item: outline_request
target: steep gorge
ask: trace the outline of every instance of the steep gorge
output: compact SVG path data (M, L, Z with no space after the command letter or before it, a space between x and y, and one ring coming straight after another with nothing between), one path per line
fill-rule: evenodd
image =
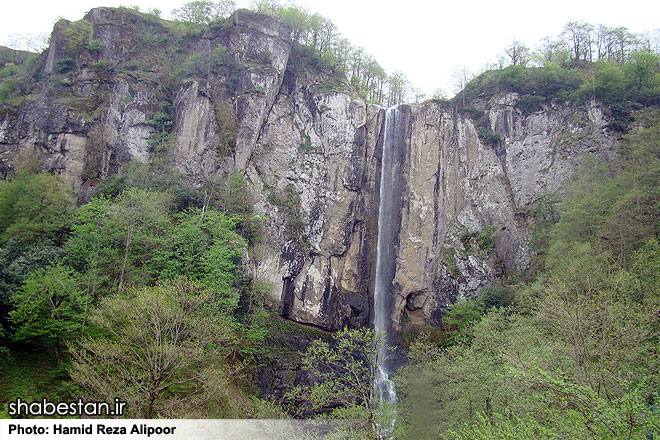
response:
M120 171L130 160L147 161L156 156L150 119L166 104L172 108L173 140L165 145L164 157L195 186L210 177L242 173L253 200L255 213L266 218L267 239L256 245L245 271L269 288L284 317L332 331L346 326L361 327L373 323L380 191L387 111L364 101L333 70L316 65L288 40L288 29L274 18L243 11L198 35L179 36L163 25L122 9L99 8L88 12L89 41L98 41L99 48L72 53L66 31L77 24L61 22L55 27L49 50L42 60L36 85L22 102L0 106L0 169L7 174L25 152L38 151L45 167L63 175L85 201L100 180ZM529 212L546 193L558 190L587 152L609 160L617 138L607 130L607 113L595 100L581 108L555 101L528 115L517 106L519 95L510 93L480 97L469 103L472 113L451 102L431 101L397 107L397 140L393 184L391 259L392 327L400 332L406 322L438 324L442 313L458 299L472 296L505 274L524 272L532 262L531 236L536 222ZM201 64L193 74L165 83L174 64L197 54ZM474 112L480 112L496 137L487 142L480 138ZM58 63L74 56L76 68L58 74ZM210 66L217 48L224 48L220 62Z

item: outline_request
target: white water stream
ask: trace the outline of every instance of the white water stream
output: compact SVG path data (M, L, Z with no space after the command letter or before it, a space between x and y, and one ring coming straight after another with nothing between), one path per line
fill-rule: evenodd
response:
M378 235L376 269L374 292L374 328L377 334L381 336L378 351L378 362L375 382L376 396L380 404L396 402L397 398L393 382L389 379L390 374L387 348L391 326L391 305L392 281L395 259L393 242L394 238L392 209L393 199L393 151L397 127L396 119L397 115L397 106L387 108L385 118L381 169L379 213L378 218Z

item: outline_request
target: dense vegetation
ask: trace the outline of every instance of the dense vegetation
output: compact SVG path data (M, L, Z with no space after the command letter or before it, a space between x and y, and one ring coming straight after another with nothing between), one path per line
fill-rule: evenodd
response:
M14 357L33 347L50 351L60 364L72 368L71 375L87 392L97 397L112 394L131 398L131 414L143 416L184 414L159 400L143 405L142 396L155 394L148 387L136 396L125 372L104 373L103 381L93 375L104 363L121 360L126 369L131 365L121 354L133 338L148 342L150 335L133 334L137 329L148 330L141 323L161 320L165 340L144 350L164 350L175 358L166 363L170 369L165 377L179 385L175 390L162 383L151 384L174 399L198 389L184 377L200 381L200 374L213 366L216 387L205 381L204 388L209 394L228 389L224 382L231 381L236 388L250 374L242 370L253 361L250 352L263 337L265 329L257 324L264 316L264 296L244 277L240 263L250 243L259 240L259 220L253 217L246 206L242 179L231 175L228 180L209 182L205 188L215 187L214 196L204 198L203 189L194 190L184 185L180 176L172 172L150 170L148 165L135 163L128 167L122 175L107 180L97 187L95 197L88 203L77 207L73 195L57 176L44 172L37 173L19 172L6 181L0 181L0 279L3 334L3 347L13 342L11 350L4 348L3 369L12 369ZM147 387L139 374L144 364L136 363L129 377ZM76 388L59 387L50 391L64 397ZM17 396L9 385L0 397L4 401ZM187 336L185 342L168 330L168 325ZM214 410L218 416L233 407L228 404ZM168 411L158 411L164 404Z

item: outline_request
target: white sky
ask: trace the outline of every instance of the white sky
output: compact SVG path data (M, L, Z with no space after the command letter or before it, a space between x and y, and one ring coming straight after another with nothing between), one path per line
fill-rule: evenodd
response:
M449 96L453 95L451 75L457 67L465 67L476 72L489 62L494 62L504 47L516 38L533 48L543 37L558 35L569 20L583 20L593 24L601 23L611 26L625 26L632 32L651 31L660 28L660 2L656 0L560 0L539 2L531 0L454 0L450 2L426 0L296 0L297 4L331 19L337 26L340 32L355 45L364 47L389 72L399 70L406 74L412 84L429 95L440 86ZM57 16L76 21L81 18L88 9L99 6L140 5L142 11L155 6L163 11L164 17L187 0L73 0L55 1L5 0L0 8L0 44L6 44L11 34L17 33L32 34L50 33ZM236 0L239 7L249 7L251 0Z

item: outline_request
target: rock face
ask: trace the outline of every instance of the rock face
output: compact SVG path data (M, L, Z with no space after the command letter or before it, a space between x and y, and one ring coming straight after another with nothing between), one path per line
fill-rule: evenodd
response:
M34 91L17 107L0 107L0 169L9 172L27 152L37 152L45 168L63 174L85 201L97 181L120 170L129 160L148 161L159 151L196 186L210 177L241 173L253 198L255 214L267 217L266 240L255 245L247 271L270 288L285 317L325 329L367 326L372 322L373 288L385 109L364 103L337 74L316 67L289 42L289 29L271 17L238 10L231 18L197 36L176 36L163 23L123 9L96 8L83 19L89 48L74 53L66 30L81 23L58 22ZM529 241L534 222L527 212L546 193L558 190L587 152L609 160L616 138L606 130L607 119L597 102L580 109L556 102L528 115L516 107L518 95L511 93L478 100L470 104L484 114L499 141L491 144L480 140L475 122L452 103L432 101L400 107L405 121L396 176L400 192L394 215L398 229L394 245L396 262L392 278L394 300L393 327L400 330L405 319L436 324L444 310L459 298L473 295L506 272L525 271L531 260ZM154 119L159 112L169 116L172 125L167 138ZM63 74L61 61L74 56L76 68Z
M529 265L531 254L529 243L533 222L526 213L543 194L559 190L561 184L575 169L586 151L595 154L606 160L610 158L615 140L605 129L606 123L599 106L594 103L586 110L556 105L526 116L514 106L518 95L508 94L477 104L487 113L491 128L501 139L497 145L488 145L480 140L473 121L457 113L452 105L431 102L411 107L410 135L406 163L407 167L402 176L407 183L403 205L396 274L393 281L396 298L394 325L400 328L403 316L437 324L440 312L459 297L472 296L482 287L500 276L503 270L523 272Z

